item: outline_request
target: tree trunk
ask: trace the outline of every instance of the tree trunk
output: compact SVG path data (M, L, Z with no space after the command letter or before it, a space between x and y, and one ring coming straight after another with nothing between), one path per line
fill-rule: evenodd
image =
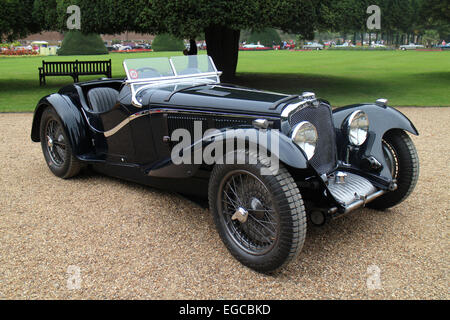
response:
M188 55L196 55L198 54L198 50L197 45L195 39L190 39L190 50L188 51Z
M205 29L205 35L208 55L211 56L219 71L224 72L221 78L223 82L228 82L234 79L236 71L238 60L239 46L240 30L235 30L220 26L211 26Z

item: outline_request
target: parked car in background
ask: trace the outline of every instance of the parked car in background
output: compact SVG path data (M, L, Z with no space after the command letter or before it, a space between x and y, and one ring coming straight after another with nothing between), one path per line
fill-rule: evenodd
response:
M254 45L256 44L247 44L243 46L243 48L248 49L262 49L266 48L265 46L258 44Z
M264 45L256 44L247 44L240 47L239 50L244 51L257 51L261 50L262 51L268 50L272 50L275 48L269 47L265 47Z
M147 50L151 49L151 45L147 44L136 44L133 48L134 50L138 49L142 49Z
M385 45L376 43L374 43L369 47L376 48L387 48Z
M336 45L333 47L340 48L345 48L354 47L356 46L348 42L346 42L341 45Z
M120 47L119 45L118 51L129 51L133 49L131 46L127 46L121 45Z
M438 48L441 48L443 50L450 50L450 44L441 45L443 44L435 46Z
M82 168L88 166L101 173L150 186L207 198L219 234L231 254L245 265L260 272L273 272L299 256L306 238L307 224L322 226L330 220L366 206L379 210L390 208L404 201L413 191L419 177L419 158L409 134L418 135L418 131L408 118L381 99L373 103L355 104L333 110L328 102L308 92L291 95L262 91L220 82L220 73L208 55L124 60L126 79L104 79L69 85L39 101L35 111L31 133L32 141L41 143L45 163L54 175L66 179L76 176ZM54 185L55 197L61 187ZM370 233L370 221L364 227ZM53 178L47 183L58 184Z
M402 45L398 48L403 51L410 50L415 50L421 48L425 48L425 46L421 45L413 44L415 43L411 43L407 45Z
M324 49L324 45L317 43L309 43L305 45L304 44L303 49L319 50L323 50Z

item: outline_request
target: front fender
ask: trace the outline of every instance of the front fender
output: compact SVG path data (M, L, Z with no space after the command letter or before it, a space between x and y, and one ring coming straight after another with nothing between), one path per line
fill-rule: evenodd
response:
M271 153L271 159L275 159L288 166L297 169L304 169L308 168L308 160L301 148L294 144L288 137L276 130L272 130L260 131L254 128L235 128L237 129L220 130L205 136L200 140L182 149L184 154L195 154L196 150L205 150L205 146L210 149L222 150L224 155L234 151L240 149L253 145L259 147L256 151L264 155ZM150 169L148 175L156 177L185 178L194 176L203 163L203 158L201 163L189 164L185 163L178 165L174 164L172 159L167 159ZM222 145L221 149L218 144ZM229 149L232 145L232 150Z
M40 129L42 114L47 107L51 107L55 110L62 122L62 124L68 136L74 155L78 157L91 151L91 146L89 137L86 129L87 127L86 123L80 111L67 96L59 94L52 94L40 100L35 110L32 126L31 136L32 142L40 142Z
M378 175L387 181L392 180L391 174L385 160L382 147L382 140L385 134L389 131L398 129L403 130L415 135L420 135L412 122L403 114L399 111L391 107L372 104L360 104L358 105L352 105L340 108L333 111L333 121L336 129L341 161L345 149L348 144L347 137L345 137L342 130L348 117L354 112L358 110L364 111L368 116L370 124L369 127L369 135L368 139L362 148L362 153L360 158L373 156L382 164L383 168Z
M387 132L393 129L402 129L415 135L419 135L419 133L412 122L401 112L389 106L382 106L371 104L360 104L358 105L352 105L336 109L333 112L333 119L335 127L340 129L345 121L354 111L361 110L365 112L369 116L370 126L370 130L379 134L383 135Z

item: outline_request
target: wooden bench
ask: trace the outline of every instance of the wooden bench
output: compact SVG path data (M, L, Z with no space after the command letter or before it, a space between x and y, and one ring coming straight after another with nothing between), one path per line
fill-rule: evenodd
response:
M110 79L112 75L111 59L107 61L78 61L78 60L70 62L47 62L43 61L42 67L39 67L39 80L41 86L46 84L46 76L71 76L74 80L74 82L79 82L79 76L86 75L104 75Z

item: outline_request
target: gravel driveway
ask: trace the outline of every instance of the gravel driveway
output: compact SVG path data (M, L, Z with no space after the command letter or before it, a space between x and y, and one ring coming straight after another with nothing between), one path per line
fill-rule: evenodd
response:
M411 197L400 206L385 212L364 209L334 221L322 228L310 228L304 248L298 260L274 276L261 275L243 266L228 253L215 230L212 218L207 210L180 196L90 173L66 182L54 177L47 168L39 145L30 141L31 114L0 114L0 299L194 299L337 299L342 298L385 299L449 299L449 240L448 231L450 164L450 108L401 108L403 112L413 120L422 135L415 139L421 162L421 175L417 189ZM380 271L380 289L368 290L367 279L374 277L376 270ZM78 269L81 281L69 282L74 276Z

